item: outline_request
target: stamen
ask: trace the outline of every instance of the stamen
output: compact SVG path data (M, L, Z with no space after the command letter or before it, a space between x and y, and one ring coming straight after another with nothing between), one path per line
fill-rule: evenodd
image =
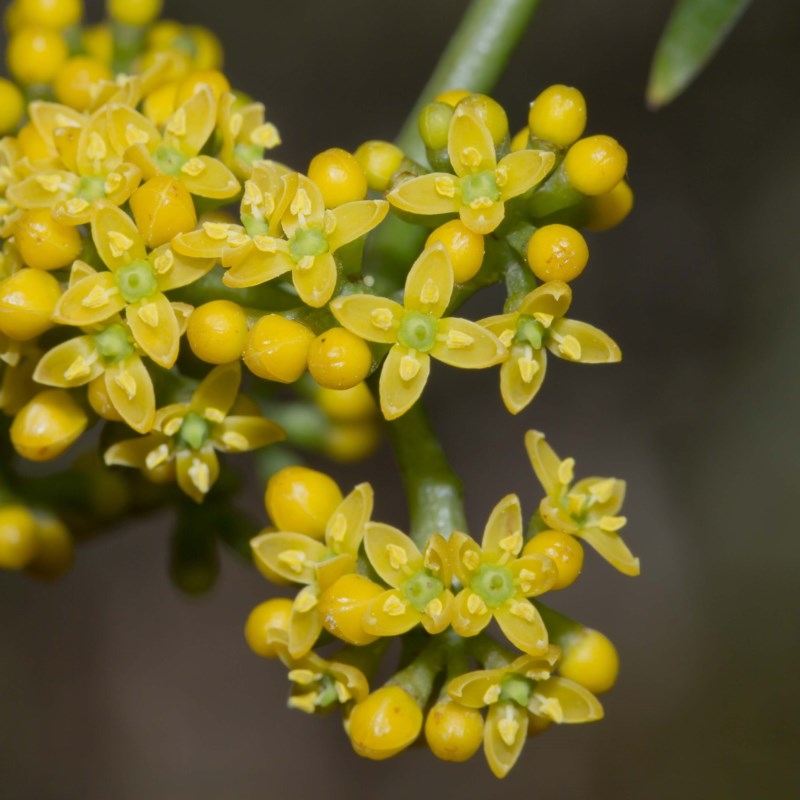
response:
M386 545L386 550L389 560L390 565L393 569L398 570L403 568L407 564L408 560L406 551L400 546L391 543Z
M438 302L440 298L440 292L438 287L432 278L428 278L421 289L420 296L420 301L425 304L434 304Z
M406 382L413 380L420 371L421 365L417 359L409 355L404 355L400 361L399 370L400 378Z
M560 462L557 472L557 476L560 483L566 485L571 484L574 478L574 468L575 462L574 458L570 457Z
M377 328L385 331L391 328L393 320L393 316L391 310L387 308L376 308L371 311L370 316L372 325Z
M205 171L207 167L206 163L199 158L194 157L189 159L181 168L181 172L192 177L197 177Z
M303 551L287 549L280 553L278 557L278 561L297 574L301 574L305 566L306 559L306 555ZM300 600L300 595L298 595L297 600Z
M159 313L157 304L152 302L144 305L137 309L137 316L144 324L151 328L155 328L158 327L159 321Z
M137 392L137 386L134 378L128 370L121 370L114 380L117 385L126 393L128 400L133 400Z
M169 446L165 443L163 443L147 453L145 460L145 465L147 469L151 471L166 462L169 456Z
M388 616L401 616L406 612L407 604L401 600L395 595L390 595L383 604L382 609Z

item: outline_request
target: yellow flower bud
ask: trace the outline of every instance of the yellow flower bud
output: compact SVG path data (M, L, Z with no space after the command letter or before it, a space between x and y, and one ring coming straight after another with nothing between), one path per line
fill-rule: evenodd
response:
M222 364L237 360L241 357L248 338L247 318L245 312L237 303L226 300L214 300L195 308L189 318L186 334L191 349L198 358L209 363Z
M38 579L49 581L56 580L69 570L72 564L74 556L74 544L70 532L61 520L53 516L48 515L39 519L36 531L36 538L37 544L35 556L26 568L28 574Z
M559 674L582 685L595 694L601 694L611 689L615 684L619 670L619 657L613 644L605 635L594 629L586 628L573 638L562 643L562 657L558 665Z
M508 136L509 130L507 114L501 105L491 97L481 94L471 94L458 102L457 109L474 111L488 129L496 146L502 143L504 139Z
M161 14L163 0L107 0L107 13L112 20L131 26L144 26L156 19Z
M567 147L577 140L582 134L586 124L586 102L580 91L574 88L558 84L549 87L539 94L531 105L528 117L529 130L533 136L561 147Z
M51 316L61 295L59 282L49 273L38 269L22 269L0 282L0 331L16 341L26 341L34 338L52 327Z
M363 631L362 620L368 603L383 592L384 588L365 577L352 572L342 576L321 593L318 607L324 626L330 633L351 644L364 645L375 641L378 637Z
M24 116L25 110L25 101L22 93L15 84L5 78L0 77L0 136L13 133Z
M339 488L333 479L321 472L300 466L291 466L283 469L272 476L268 482L265 494L265 504L267 512L278 530L299 533L321 540L324 536L326 524L343 498Z
M155 248L170 241L176 234L192 230L197 225L197 217L191 195L184 185L177 178L165 175L157 175L140 186L130 198L130 204L136 224L148 247Z
M543 281L558 280L568 282L578 277L588 263L589 253L587 244L580 232L570 226L559 224L550 224L537 229L531 237L527 246L527 258L529 266L536 277Z
M523 550L523 555L532 555L536 554L548 556L555 564L558 574L556 581L551 588L557 590L565 588L573 583L580 573L583 565L584 554L582 545L574 536L558 531L550 530L541 532L532 538L525 546Z
M80 21L83 13L83 5L82 0L14 0L18 15L25 24L32 25L39 25L59 30L75 25Z
M566 175L571 185L580 192L590 196L601 195L609 192L623 179L627 166L627 153L614 138L604 135L597 135L580 139L571 146L563 162Z
M365 175L369 188L375 191L384 192L389 186L394 175L399 169L405 156L402 150L392 143L376 140L364 142L356 151L355 157Z
M13 447L21 456L32 461L47 461L55 458L65 451L84 431L88 423L88 416L67 391L60 389L42 391L33 398L16 414L10 429L10 436Z
M101 375L89 382L87 389L87 398L90 405L95 412L103 419L110 421L123 421L121 416L112 402L107 389L104 375Z
M37 548L36 521L28 509L21 505L11 504L0 507L0 569L13 570L19 570L25 568L35 557Z
M413 743L417 738L422 728L423 718L422 712L415 700L404 690L397 686L385 686L372 693L353 707L349 718L348 731L354 750L358 755L375 760L382 760L395 755Z
M430 709L425 721L425 738L433 754L441 760L456 762L463 762L475 755L483 740L483 732L484 724L482 716L476 709L468 708L448 699L439 702Z
M16 80L24 85L47 84L51 83L69 56L68 46L58 31L40 26L25 26L10 38L7 49L6 56L9 71Z
M27 266L38 269L53 270L70 265L79 256L83 244L80 233L77 227L65 225L53 219L49 208L37 208L26 211L18 221L15 230L15 239L20 255Z
M308 176L320 189L326 208L332 208L345 203L363 200L367 193L367 179L356 157L341 148L331 148L313 157L309 165Z
M459 220L451 220L437 228L431 233L426 242L426 248L438 242L444 246L448 253L456 282L465 283L477 274L482 264L485 250L483 236L472 231Z
M289 620L293 605L291 600L287 598L274 598L262 603L254 608L248 617L244 630L246 641L253 652L265 658L275 658L279 656L280 648L277 644L275 633L288 632Z
M318 405L330 419L340 422L358 422L374 418L377 413L377 406L373 397L366 384L362 382L354 386L343 390L332 389L321 387L317 392L315 398Z
M372 354L368 345L363 339L343 327L332 328L316 337L310 344L308 355L308 370L319 385L331 389L349 389L362 382L369 374L372 364Z
M222 95L231 91L230 84L224 74L217 70L196 70L187 75L178 85L175 97L175 107L180 106L191 97L203 85L208 86L212 91L217 102Z
M632 209L634 200L632 189L623 178L610 192L592 197L587 198L588 219L585 227L592 231L605 231L617 226L625 219Z
M277 314L269 314L259 319L250 331L243 354L245 365L259 377L284 383L291 383L299 379L306 370L310 344L315 334L306 326L296 321L287 319Z
M112 73L106 63L93 57L83 56L76 56L67 60L55 78L53 86L55 96L57 101L80 111L85 111L90 108L94 100L92 89L100 81L113 79Z

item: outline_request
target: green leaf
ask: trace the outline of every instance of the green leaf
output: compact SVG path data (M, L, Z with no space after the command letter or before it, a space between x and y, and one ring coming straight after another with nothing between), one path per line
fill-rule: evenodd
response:
M750 0L677 0L655 53L652 65L646 95L647 104L654 109L667 104L680 94L699 73L722 43L748 5Z

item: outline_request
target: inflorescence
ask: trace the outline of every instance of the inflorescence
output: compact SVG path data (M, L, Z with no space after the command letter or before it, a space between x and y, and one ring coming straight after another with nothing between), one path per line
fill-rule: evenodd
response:
M217 538L244 550L254 531L232 507L239 480L218 458L256 450L271 524L249 542L256 565L269 580L291 593L259 604L246 622L246 640L257 654L284 662L291 682L290 706L315 715L339 709L356 753L376 760L390 757L423 737L436 757L463 762L483 746L490 769L501 778L512 768L527 738L555 724L594 721L604 714L596 695L612 688L619 663L608 638L550 609L542 597L570 586L582 571L584 542L624 575L638 575L640 565L620 537L625 482L612 477L575 478L573 458L559 458L540 432L529 431L524 442L545 497L526 511L516 494L498 500L478 541L461 525L435 529L412 518L410 534L373 518L373 489L363 482L344 495L331 477L293 462L283 441L346 461L365 458L378 442L378 416L400 427L417 413L431 368L498 369L501 399L512 415L525 410L544 384L548 355L578 363L614 363L621 357L617 344L602 330L568 317L573 288L590 255L581 230L602 231L619 224L632 207L625 150L609 135L583 136L587 111L581 92L559 84L543 90L531 105L526 126L511 138L505 109L488 96L453 89L437 96L418 117L425 164L388 142L368 141L352 153L334 147L313 157L305 174L268 157L281 139L262 104L233 89L221 69L222 51L213 33L158 18L158 0L109 1L110 22L83 27L81 0L13 0L6 13L9 79L0 83L0 257L0 405L6 422L0 475L0 567L51 580L69 568L74 540L134 512L178 505L173 571L183 589L200 591L213 579ZM508 298L495 316L475 321L458 314L473 292L500 282ZM402 259L385 246L398 219L413 224ZM41 475L23 464L58 459L57 475ZM412 452L420 429L409 425L394 430ZM400 659L391 678L376 686L390 659ZM437 509L415 509L429 520ZM399 657L387 644L400 639Z

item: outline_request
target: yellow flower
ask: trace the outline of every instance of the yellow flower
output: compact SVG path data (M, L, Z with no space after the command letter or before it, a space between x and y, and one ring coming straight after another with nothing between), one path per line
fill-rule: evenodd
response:
M166 122L163 137L154 125L141 114L121 106L110 116L113 131L120 141L125 141L129 144L124 157L141 168L145 181L160 173L177 177L192 195L216 199L232 199L240 190L240 184L229 168L218 159L201 153L216 126L217 103L210 86L200 85L192 96L176 109Z
M575 461L571 458L561 460L545 441L544 433L529 430L524 440L534 470L547 495L541 502L539 511L544 521L550 528L570 534L587 542L606 560L624 574L634 576L640 573L639 559L634 557L618 533L628 520L623 516L617 516L624 499L626 485L624 481L613 478L590 477L573 484Z
M561 281L551 281L541 285L524 297L516 311L484 319L479 322L497 336L509 349L508 357L501 367L500 385L502 398L508 410L515 415L532 401L543 383L546 367L546 349L559 358L584 363L611 363L621 360L621 353L615 342L603 332L588 324L563 318L572 300L572 292L568 284Z
M575 682L562 678L550 676L559 656L559 649L551 646L541 657L525 655L502 667L471 672L453 679L446 688L450 697L468 708L489 708L484 729L484 751L491 770L498 777L502 778L510 771L520 754L527 737L529 713L548 722L563 723L580 723L602 719L603 713L602 706L593 694Z
M295 289L303 303L316 308L324 306L333 295L338 276L335 251L369 232L383 220L389 210L386 201L363 200L345 203L333 209L326 209L320 189L308 178L295 172L286 177L286 197L289 201L279 217L281 229L285 238L278 238L273 234L254 234L251 249L243 258L228 258L230 268L223 279L225 284L237 288L257 285L290 272Z
M459 635L469 637L479 634L494 617L508 640L525 653L538 655L548 650L548 633L538 611L528 598L542 594L552 587L557 577L556 567L549 557L537 554L520 556L523 545L523 524L519 499L514 495L508 495L493 509L485 529L481 546L465 533L455 532L450 539L453 569L463 588L456 597L452 626Z
M238 176L243 179L249 178L258 162L263 158L264 150L276 148L281 142L280 136L274 124L265 121L265 106L259 102L249 103L243 106L237 106L236 99L232 93L222 94L219 103L219 126L222 136L222 145L219 158Z
M431 356L453 367L476 369L488 367L501 362L506 354L505 348L495 336L477 323L462 318L442 318L452 296L454 279L449 257L444 247L438 242L424 250L410 270L405 284L404 305L384 297L362 294L338 297L331 304L331 310L338 321L347 329L368 341L392 345L383 365L379 384L381 408L386 419L394 419L404 414L420 397L429 376Z
M148 474L174 463L177 481L182 491L198 503L202 501L218 477L219 467L216 451L239 452L260 448L284 438L284 432L278 425L260 416L233 414L241 380L241 367L238 361L214 368L199 385L188 403L175 403L160 409L156 413L153 432L141 438L125 440L110 447L104 454L105 464L135 467Z
M42 163L37 170L20 181L8 190L8 198L20 208L50 208L55 219L63 224L74 225L89 224L96 208L103 202L119 207L126 202L140 183L142 174L140 168L126 161L112 140L109 128L109 108L103 107L85 119L67 107L51 103L38 102L31 105L32 122L43 132L45 141L51 143L57 159Z
M449 127L448 140L448 154L456 176L446 173L432 173L404 181L387 194L388 201L400 210L422 215L437 215L458 213L465 226L476 233L485 235L495 230L505 218L505 202L526 192L546 177L553 165L556 156L546 151L522 150L508 154L498 162L491 134L484 123L472 108L457 106Z
M154 362L169 369L177 358L182 326L177 311L183 314L185 309L176 307L167 298L164 292L189 284L206 274L214 264L213 259L191 259L176 254L168 243L148 253L143 239L134 222L119 208L104 202L97 209L92 220L92 236L99 255L110 271L95 272L91 267L79 261L73 266L86 275L79 280L74 281L60 299L53 316L55 322L84 327L105 321L124 310L126 320L136 343Z
M264 532L251 541L256 565L268 579L298 584L304 586L295 598L289 622L288 651L292 657L299 658L309 652L320 635L323 626L318 607L320 594L340 576L355 573L359 547L364 535L364 527L372 513L373 495L371 486L365 483L359 485L342 500L327 522L323 542L304 534L288 531Z
M366 527L364 542L366 553L378 576L392 588L382 593L370 603L362 621L362 627L369 633L381 636L393 636L402 634L421 623L429 634L441 633L449 626L453 610L453 595L449 588L451 583L449 548L446 540L437 533L429 538L423 554L409 537L399 530L387 524L370 522Z

